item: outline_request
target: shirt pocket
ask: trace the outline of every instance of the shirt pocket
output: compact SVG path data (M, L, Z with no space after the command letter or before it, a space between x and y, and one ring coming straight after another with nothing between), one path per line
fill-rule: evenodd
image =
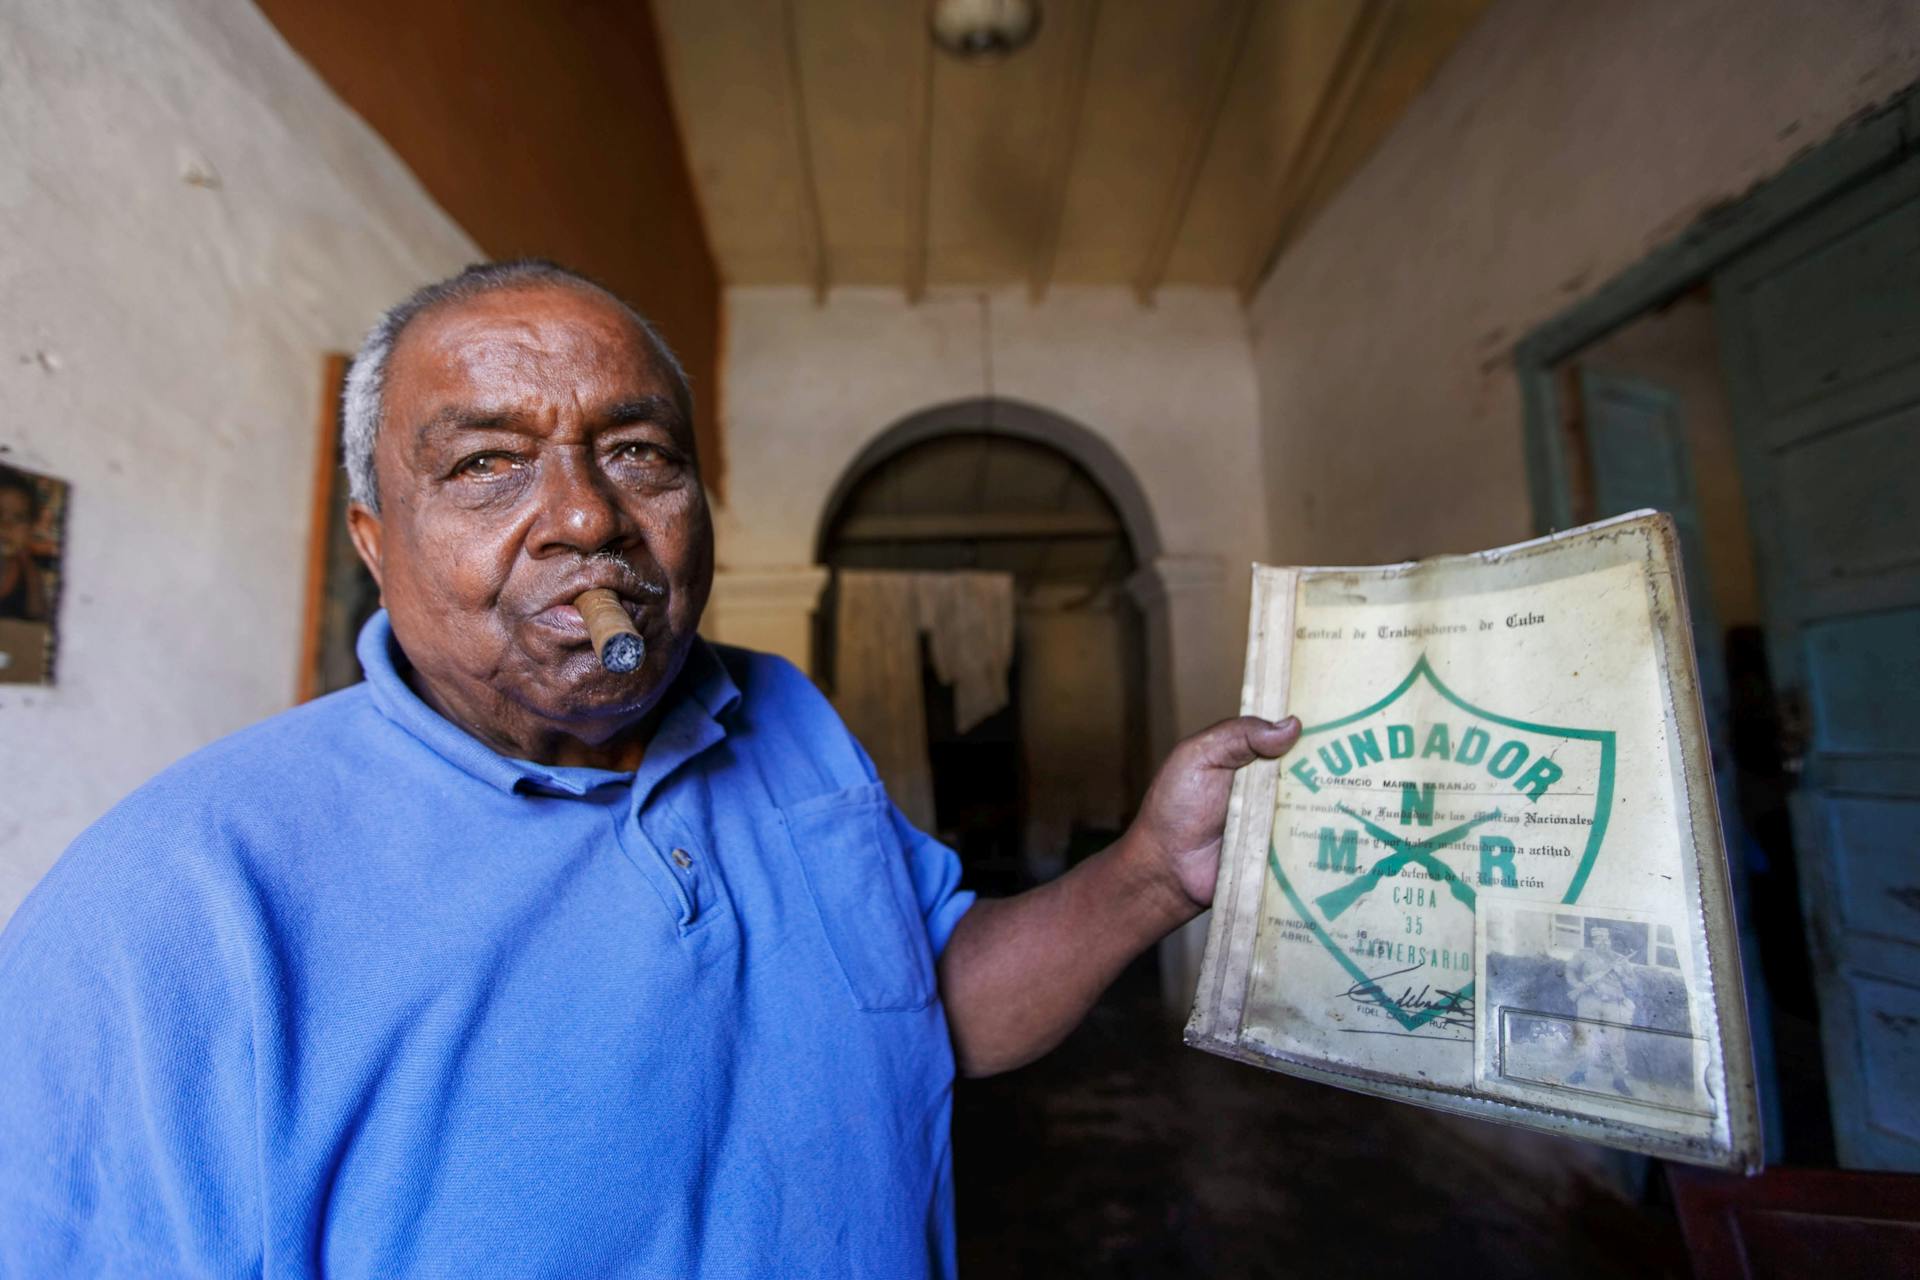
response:
M878 783L859 786L783 808L782 818L828 942L856 1005L866 1011L911 1011L927 1007L935 991L931 952L884 788Z

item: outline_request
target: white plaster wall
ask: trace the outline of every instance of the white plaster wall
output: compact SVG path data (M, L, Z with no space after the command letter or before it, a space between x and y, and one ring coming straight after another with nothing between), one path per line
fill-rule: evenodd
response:
M57 688L0 687L0 919L4 919L74 834L141 781L189 750L290 705L294 688L322 353L351 349L378 311L416 285L480 255L372 132L328 91L251 5L232 0L61 0L61 4L7 0L0 7L0 437L6 461L72 482Z
M728 501L718 513L719 561L724 573L810 563L823 509L838 479L867 444L899 420L933 405L991 394L1028 402L1072 419L1105 439L1130 469L1147 497L1167 556L1219 557L1226 571L1205 653L1198 656L1200 697L1187 697L1174 713L1182 731L1232 711L1236 705L1249 572L1267 537L1256 390L1243 310L1229 290L1167 289L1150 308L1119 288L1059 288L1032 304L1023 290L937 293L913 306L895 289L836 289L822 306L804 288L730 288L721 404L728 461Z
M1273 520L1269 556L1283 563L1366 563L1509 542L1530 534L1520 395L1509 357L1514 342L1676 235L1715 204L1736 197L1854 115L1920 77L1920 6L1906 0L1622 0L1578 5L1502 0L1471 32L1374 156L1280 261L1251 307Z

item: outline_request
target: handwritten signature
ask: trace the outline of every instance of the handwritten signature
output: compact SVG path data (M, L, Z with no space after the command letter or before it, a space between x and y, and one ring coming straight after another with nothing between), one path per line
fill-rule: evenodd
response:
M1463 1028L1471 1030L1474 1022L1474 1002L1471 995L1422 983L1417 988L1410 982L1403 984L1399 996L1389 996L1384 985L1392 980L1414 972L1424 966L1416 964L1354 983L1341 994L1345 998L1360 1004L1396 1007L1403 1010L1436 1012L1429 1025L1441 1028Z

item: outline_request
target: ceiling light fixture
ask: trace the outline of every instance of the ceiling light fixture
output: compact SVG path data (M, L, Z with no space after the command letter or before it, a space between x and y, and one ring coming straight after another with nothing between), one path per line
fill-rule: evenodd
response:
M938 46L954 56L970 60L980 60L1003 57L1017 51L1032 40L1041 22L1037 0L934 0L931 13L931 35Z

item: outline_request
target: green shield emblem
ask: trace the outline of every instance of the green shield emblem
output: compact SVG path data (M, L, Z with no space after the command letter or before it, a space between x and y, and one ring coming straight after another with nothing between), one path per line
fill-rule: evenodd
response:
M1512 894L1530 901L1577 902L1603 848L1615 777L1614 731L1554 725L1483 709L1442 682L1423 655L1393 690L1358 711L1308 727L1282 767L1267 864L1292 911L1354 980L1354 993L1411 1033L1439 1020L1441 1029L1467 1025L1473 994L1474 917L1482 895Z

